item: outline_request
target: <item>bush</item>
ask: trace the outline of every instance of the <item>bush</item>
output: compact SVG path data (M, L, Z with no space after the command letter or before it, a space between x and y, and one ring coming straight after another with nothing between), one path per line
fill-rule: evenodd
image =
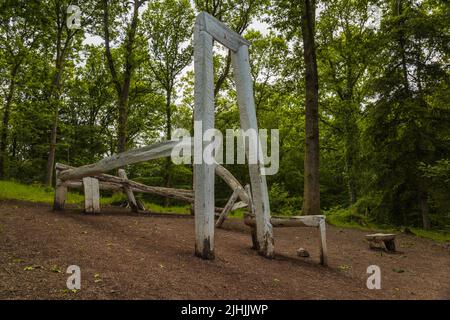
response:
M273 183L270 188L269 193L271 211L275 214L284 215L293 215L298 214L301 209L302 202L300 196L293 196L295 197L290 196L283 185L278 183Z

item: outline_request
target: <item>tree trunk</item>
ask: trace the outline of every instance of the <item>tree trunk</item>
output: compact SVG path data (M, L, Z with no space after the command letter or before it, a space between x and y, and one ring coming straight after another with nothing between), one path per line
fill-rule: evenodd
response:
M119 97L119 104L118 108L119 110L118 133L118 153L126 152L127 136L128 108L129 88L129 84L125 88L125 84L121 94Z
M428 193L425 191L421 191L419 194L419 205L422 217L423 229L426 230L430 230L431 226L429 215L429 214Z
M48 154L46 170L45 185L51 186L53 181L53 175L55 160L56 153L57 133L59 118L59 104L61 85L61 78L64 66L63 59L65 58L61 52L57 58L56 65L56 71L53 82L52 87L50 98L52 103L54 107L54 115L51 133L50 140L49 154Z
M11 77L9 89L8 94L6 98L3 116L2 123L2 127L0 137L0 179L3 179L5 176L5 167L7 156L8 134L8 130L11 108L12 101L14 93L16 77L19 69L19 65L17 62L14 66L11 72Z
M167 88L166 99L166 138L167 140L171 140L171 129L172 125L171 120L172 116L171 103L171 88L169 88L168 90ZM165 183L166 187L170 187L171 183L171 169L172 165L171 158L167 156L166 160L165 173ZM170 205L170 198L166 197L165 203L166 207Z
M108 0L103 0L103 26L105 41L106 56L107 58L109 68L118 97L118 109L119 113L118 126L118 144L117 148L118 154L127 150L128 122L129 95L132 76L134 68L133 57L134 43L137 27L139 15L139 7L144 3L141 1L135 0L134 3L132 20L126 31L127 34L125 42L125 60L123 78L123 84L121 84L116 70L110 48L109 17L109 7Z
M345 158L346 160L345 167L349 199L350 205L354 204L357 200L355 180L354 158L357 154L355 146L355 124L350 122L353 120L346 119L345 136L346 134L345 145Z
M306 94L305 105L306 109L305 118L305 131L306 137L304 167L304 194L302 215L320 215L320 209L319 160L319 138L318 115L318 77L314 38L315 10L315 5L314 1L304 0L303 4L301 21L302 25L305 71L305 82Z
M49 153L47 161L46 172L45 185L50 186L52 185L55 160L56 150L57 137L58 119L59 108L57 106L54 115L52 129L50 139L50 144Z

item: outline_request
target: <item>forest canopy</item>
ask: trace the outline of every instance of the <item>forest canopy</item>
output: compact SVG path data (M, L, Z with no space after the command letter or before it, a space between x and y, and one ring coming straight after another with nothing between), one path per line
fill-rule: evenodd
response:
M59 162L74 166L89 164L116 153L172 138L173 131L178 128L193 130L194 83L192 34L196 15L203 10L222 21L250 42L250 60L259 128L280 130L280 167L277 175L267 176L272 211L279 214L299 214L303 206L305 172L305 130L306 102L313 93L305 80L310 70L304 59L305 32L310 32L317 67L318 141L320 148L320 209L325 212L345 210L351 219L365 218L377 223L430 228L450 227L450 86L449 54L450 4L443 0L391 0L387 1L355 0L305 1L277 0L134 0L130 1L0 0L0 179L54 185L54 165ZM214 82L216 127L222 131L240 126L230 53L218 44L214 44ZM192 188L192 166L175 164L163 159L127 167L129 178L151 185ZM247 165L226 166L241 182L249 181ZM216 199L225 203L231 192L217 180ZM305 24L305 7L312 10L312 19ZM70 5L78 5L79 12L68 10Z

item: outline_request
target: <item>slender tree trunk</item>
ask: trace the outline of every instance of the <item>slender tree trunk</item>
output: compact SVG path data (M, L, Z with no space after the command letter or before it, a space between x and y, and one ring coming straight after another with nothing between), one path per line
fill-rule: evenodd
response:
M410 87L408 77L408 68L406 59L406 55L405 48L406 42L403 30L402 31L403 25L402 27L403 22L399 21L398 26L399 30L398 37L398 43L400 51L401 59L402 70L404 81L404 86L407 93L410 94ZM398 17L402 15L403 9L403 1L401 0L396 0L395 3L395 15Z
M424 231L425 230L430 230L431 226L429 215L429 214L428 193L425 191L421 191L419 194L419 205L422 217L422 222Z
M7 157L7 152L9 124L10 115L12 102L15 89L15 85L17 73L19 68L19 64L15 64L11 72L11 78L7 97L6 97L3 115L2 123L2 127L0 137L0 179L3 179L5 176L5 168Z
M134 68L133 58L134 42L138 23L139 13L139 7L142 5L143 1L134 0L134 4L132 20L126 31L127 34L125 42L125 61L123 77L123 84L121 84L116 70L110 48L109 17L109 5L108 0L103 0L103 27L105 39L105 43L106 55L110 71L118 96L118 108L119 112L118 127L118 144L117 148L119 153L126 151L127 148L128 126L129 95L132 76Z
M315 12L315 1L303 0L302 17L301 16L305 67L306 108L305 121L305 131L306 137L304 167L304 187L303 206L302 215L316 215L320 214L320 196L319 173L319 138L318 115L318 77L316 56L314 38Z
M120 153L126 151L127 137L128 125L127 127L128 117L128 108L129 88L129 84L122 92L119 98L119 110L118 133L118 152Z
M59 120L59 108L61 84L61 78L64 66L63 61L63 53L59 53L61 54L57 57L56 68L56 72L54 78L50 99L54 109L53 122L51 131L49 152L47 160L46 172L45 183L47 186L51 186L53 181L53 175L55 160L56 152L57 136L57 132Z
M344 115L346 124L345 125L345 168L347 181L348 193L350 205L354 204L357 199L357 195L355 181L355 171L354 167L355 157L357 158L358 154L358 149L357 142L358 144L357 135L358 129L357 125L354 121L353 117L351 116L354 111L352 107L352 102L350 97L346 102L346 105L349 107L348 114Z
M57 106L54 115L52 129L50 139L50 144L49 153L47 161L46 173L45 184L49 186L51 186L52 185L55 160L56 152L57 134L59 113L59 109Z
M356 190L354 181L353 170L353 155L351 151L347 149L346 152L346 160L347 182L349 197L350 204L354 204L356 201ZM349 147L348 145L347 148Z
M166 138L167 140L171 140L172 136L171 132L172 132L172 119L171 100L172 96L171 94L172 88L168 88L166 94ZM172 165L171 158L167 156L166 160L165 173L165 180L166 187L170 187L171 185L171 169ZM165 202L166 206L170 206L170 198L166 196Z

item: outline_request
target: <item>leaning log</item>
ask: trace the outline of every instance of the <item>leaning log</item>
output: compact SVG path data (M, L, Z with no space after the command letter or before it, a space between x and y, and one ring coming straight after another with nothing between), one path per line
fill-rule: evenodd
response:
M239 189L235 189L227 203L220 215L217 221L215 226L217 227L221 227L221 226L225 220L228 214L231 210L232 209L235 202L238 197L239 191L240 191L240 187L237 188Z
M120 153L103 159L95 163L67 170L61 173L60 177L61 181L79 179L84 177L93 176L132 164L159 158L170 156L173 148L178 145L179 145L185 142L171 141L166 141Z
M224 167L219 164L216 163L215 172L215 173L225 181L232 190L240 189L238 195L241 200L245 203L249 203L249 197L243 186L241 184L233 175L233 174Z

